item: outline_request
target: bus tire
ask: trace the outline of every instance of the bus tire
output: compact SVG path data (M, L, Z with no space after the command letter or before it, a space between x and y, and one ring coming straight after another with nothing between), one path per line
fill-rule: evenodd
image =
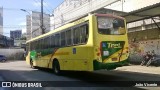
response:
M30 63L30 67L33 69L35 69L35 66L33 66L33 60L31 58Z
M60 75L61 73L60 66L58 60L54 60L52 64L52 68L53 70L56 75Z

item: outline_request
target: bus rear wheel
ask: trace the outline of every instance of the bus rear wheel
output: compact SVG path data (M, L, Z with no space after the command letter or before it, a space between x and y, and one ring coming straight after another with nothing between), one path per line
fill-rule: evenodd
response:
M61 73L59 62L56 60L57 61L53 61L52 68L53 70L56 75L60 75Z

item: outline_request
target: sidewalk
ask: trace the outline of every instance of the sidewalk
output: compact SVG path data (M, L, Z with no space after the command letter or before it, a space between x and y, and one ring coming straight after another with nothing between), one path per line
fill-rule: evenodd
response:
M150 66L149 67L137 65L131 65L129 66L125 66L117 68L116 70L123 71L136 72L144 73L155 74L160 74L160 67Z

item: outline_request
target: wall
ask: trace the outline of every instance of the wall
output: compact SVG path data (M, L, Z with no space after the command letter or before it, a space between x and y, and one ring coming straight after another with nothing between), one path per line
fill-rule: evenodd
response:
M149 40L160 39L160 30L159 30L156 28L152 29L137 31L128 33L128 37L130 41L133 41L134 38L136 41Z
M120 0L63 0L65 1L53 10L54 17L55 18L51 19L51 23L52 25L50 26L55 26L53 27L57 28L63 25L79 18L91 12L104 7L111 4L116 2Z
M129 45L130 53L130 62L132 63L136 63L140 64L140 63L143 58L143 56L145 53L146 52L150 51L151 53L154 49L156 55L159 57L160 57L160 40L159 33L160 35L160 30L156 29L151 29L153 30L146 30L142 31L134 32L128 34L129 40L130 47ZM160 59L158 62L160 66Z
M0 49L0 55L5 55L7 58L7 60L24 60L24 49L18 48L16 49Z

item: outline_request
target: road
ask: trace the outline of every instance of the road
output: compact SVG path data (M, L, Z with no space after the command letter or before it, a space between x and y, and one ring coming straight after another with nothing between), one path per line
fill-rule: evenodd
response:
M117 69L112 71L102 70L97 71L93 72L66 72L62 75L64 76L56 76L53 72L52 74L52 70L39 68L40 69L32 69L24 62L26 61L7 61L9 62L1 63L0 64L0 77L1 77L6 81L80 81L86 84L94 86L95 84L95 87L57 87L33 88L11 88L11 90L32 90L30 89L37 90L75 90L73 89L80 90L120 90L159 90L160 88L156 87L116 87L98 87L96 86L96 82L88 82L92 80L93 81L160 81L160 76L158 73L154 74L150 74L138 72L132 72L123 68L123 67ZM128 68L130 67L125 66ZM133 69L134 71L134 68Z

